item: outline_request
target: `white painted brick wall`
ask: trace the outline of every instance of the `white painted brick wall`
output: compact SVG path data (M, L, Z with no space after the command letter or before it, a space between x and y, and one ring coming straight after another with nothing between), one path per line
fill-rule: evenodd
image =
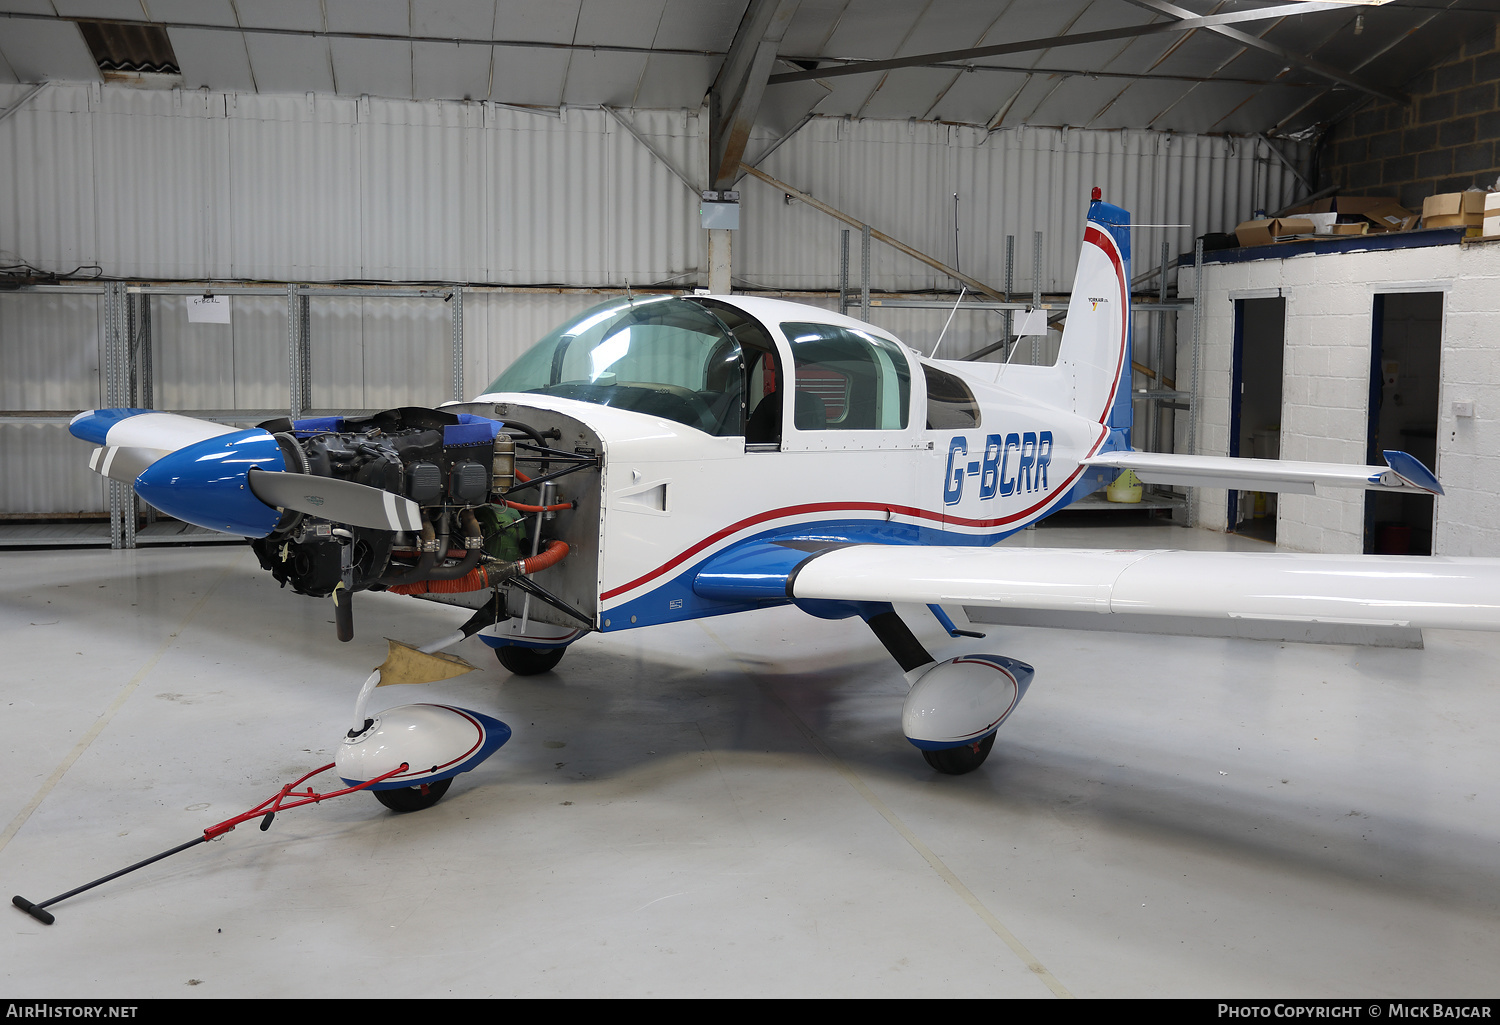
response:
M1446 301L1438 425L1439 476L1448 493L1437 502L1434 552L1442 555L1500 555L1500 247L1487 244L1462 248L1456 259L1458 278ZM1460 400L1474 402L1475 417L1455 418L1452 405Z
M1445 291L1436 470L1448 493L1437 501L1434 554L1500 556L1500 245L1488 244L1295 257L1205 266L1197 452L1220 455L1228 454L1235 296L1275 288L1287 299L1281 457L1362 464L1366 461L1372 314L1375 294L1405 291ZM1363 492L1337 491L1315 496L1282 495L1278 503L1277 545L1290 549L1326 553L1359 553L1363 547ZM1223 489L1198 489L1196 516L1203 526L1226 529L1227 497ZM1475 417L1458 419L1452 414L1455 401L1474 402ZM1190 323L1184 321L1182 338L1189 337Z

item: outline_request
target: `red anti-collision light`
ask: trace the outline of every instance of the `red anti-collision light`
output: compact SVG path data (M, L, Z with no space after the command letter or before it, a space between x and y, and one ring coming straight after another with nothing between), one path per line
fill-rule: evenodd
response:
M1094 201L1100 201L1102 198L1102 190L1099 186L1092 187L1091 198Z

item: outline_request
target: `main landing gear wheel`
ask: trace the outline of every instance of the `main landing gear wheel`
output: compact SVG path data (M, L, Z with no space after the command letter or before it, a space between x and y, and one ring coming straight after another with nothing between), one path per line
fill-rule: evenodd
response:
M992 733L974 744L939 750L922 750L923 757L932 768L941 773L953 775L965 774L978 768L986 759L994 744L996 734Z
M497 657L503 666L514 675L524 676L535 675L547 672L556 667L566 651L566 647L548 648L534 648L517 645L504 645L496 648Z
M372 791L377 800L383 805L393 811L402 813L424 810L436 804L446 793L452 782L451 777L415 787Z

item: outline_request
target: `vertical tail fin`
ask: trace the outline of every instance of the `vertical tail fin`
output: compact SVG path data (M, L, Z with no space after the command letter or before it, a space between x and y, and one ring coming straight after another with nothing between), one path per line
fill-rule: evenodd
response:
M1068 366L1073 377L1073 411L1109 427L1115 436L1106 448L1128 447L1133 416L1131 402L1131 343L1130 290L1131 262L1129 212L1102 201L1097 186L1087 216L1087 224L1058 359L1059 366Z

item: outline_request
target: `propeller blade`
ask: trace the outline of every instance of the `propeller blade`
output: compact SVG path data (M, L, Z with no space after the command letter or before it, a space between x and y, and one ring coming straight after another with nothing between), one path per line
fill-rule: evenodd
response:
M103 476L123 483L132 484L143 471L169 453L155 449L125 446L103 446L94 449L89 462L89 468Z
M253 467L249 472L249 488L258 500L270 506L298 511L317 517L356 526L397 531L416 531L421 529L420 509L414 501L384 490L340 479L290 472L268 471Z

